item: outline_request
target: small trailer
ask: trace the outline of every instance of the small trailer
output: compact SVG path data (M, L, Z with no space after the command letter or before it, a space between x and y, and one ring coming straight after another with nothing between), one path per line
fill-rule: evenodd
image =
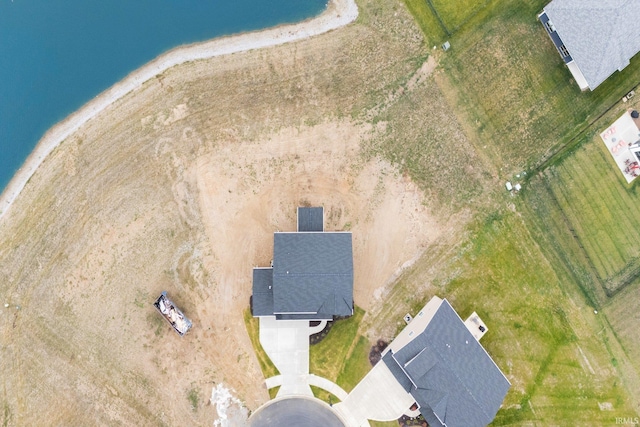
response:
M185 335L189 331L192 326L192 322L183 314L167 296L166 290L162 292L162 293L154 303L154 305L160 313L171 325L177 333L181 336Z

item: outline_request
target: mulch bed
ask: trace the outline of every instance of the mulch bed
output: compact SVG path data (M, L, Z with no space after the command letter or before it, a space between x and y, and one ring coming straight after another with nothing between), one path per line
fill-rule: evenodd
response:
M379 339L376 344L377 345L372 346L369 355L369 361L372 366L376 365L380 361L382 356L382 352L387 348L388 344L385 340Z
M334 321L328 321L324 329L317 333L309 336L309 344L312 345L316 344L322 341L326 337L333 325ZM318 321L310 321L310 327L317 326L322 322Z
M421 414L419 416L415 418L411 418L405 415L402 416L402 417L398 419L398 423L400 427L413 427L417 426L422 427L428 427L428 424Z
M324 329L316 334L310 335L309 340L310 345L316 344L322 341L326 337L334 323L341 320L350 318L351 316L334 316L333 321L328 321ZM317 326L322 322L318 321L310 321L310 327Z

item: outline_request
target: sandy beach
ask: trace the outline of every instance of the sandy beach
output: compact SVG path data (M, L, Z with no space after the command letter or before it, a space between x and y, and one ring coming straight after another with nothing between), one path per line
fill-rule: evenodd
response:
M215 39L210 41L176 48L167 52L144 66L134 71L124 79L100 94L66 119L52 127L42 138L22 166L14 176L0 197L0 219L8 212L11 206L40 165L54 149L87 122L128 93L137 89L145 82L170 68L182 63L273 46L308 38L339 28L354 21L358 15L358 10L354 0L330 0L326 10L320 16L296 24L284 25L265 30Z

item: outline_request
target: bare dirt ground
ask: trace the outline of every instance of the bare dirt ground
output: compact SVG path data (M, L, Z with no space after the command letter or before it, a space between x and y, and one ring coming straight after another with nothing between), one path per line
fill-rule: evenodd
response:
M454 116L427 75L433 68L419 31L399 1L359 1L360 17L355 24L319 37L284 46L189 63L171 69L113 104L61 144L42 164L0 224L0 371L3 377L0 398L2 425L211 425L217 413L207 402L213 386L222 383L251 410L269 398L242 319L250 295L251 266L269 264L274 230L294 230L296 205L325 205L327 229L353 231L356 303L366 309L381 310L380 296L388 292L400 268L419 258L426 248L457 232L464 222L433 211L423 192L399 168L371 151L371 143L407 111L388 107L412 94L440 113L423 117L431 126L415 139L427 140L436 128L456 127ZM185 338L179 338L152 308L152 302L163 289L193 321L194 329ZM432 165L422 184L437 192L452 187L446 169L459 169L453 155ZM461 134L452 150L472 151ZM378 122L371 111L388 111Z
M347 122L328 122L309 128L284 129L266 140L223 148L200 158L195 166L201 205L208 236L212 236L212 254L206 260L210 270L217 271L220 282L240 286L226 287L217 300L227 304L246 306L251 290L251 268L256 265L268 266L273 254L273 231L294 231L296 226L296 206L308 205L325 207L326 230L350 230L353 234L354 249L355 303L366 310L370 307L377 290L406 262L420 255L424 247L439 236L441 227L422 203L423 193L408 179L402 176L386 161L376 158L365 162L358 156L359 144L369 131L368 126L357 126Z

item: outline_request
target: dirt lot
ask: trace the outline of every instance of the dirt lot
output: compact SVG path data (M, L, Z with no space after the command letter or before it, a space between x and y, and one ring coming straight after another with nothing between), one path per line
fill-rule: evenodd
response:
M354 238L355 303L367 310L375 293L404 263L417 257L425 246L439 236L441 227L422 204L422 193L410 180L401 176L384 160L376 158L364 163L358 155L359 143L369 131L368 126L356 126L347 122L329 122L309 128L285 129L263 141L225 147L199 159L194 172L197 177L200 204L207 233L212 238L212 253L205 261L208 268L216 272L220 283L237 285L232 287L224 286L218 298L226 304L245 304L250 294L251 267L255 265L267 266L272 257L273 245L273 231L294 231L296 226L296 205L324 205L326 230L351 230Z
M127 423L138 416L147 421L204 420L212 416L209 406L193 412L188 396L195 389L201 406L214 383L222 381L234 388L251 409L268 398L241 319L251 291L251 267L270 263L273 230L295 230L295 208L299 205L324 205L328 229L354 232L355 302L366 310L403 265L418 257L426 246L438 238L446 224L439 224L422 204L423 194L412 182L379 157L364 162L357 149L370 130L368 125L358 126L346 121L333 121L310 127L286 128L262 140L223 146L195 159L172 185L172 194L153 194L158 188L141 189L135 210L124 212L111 204L120 196L133 209L132 196L102 194L93 213L72 212L72 223L86 222L77 243L56 253L61 265L41 254L34 261L4 252L14 268L5 270L9 279L21 274L8 293L11 306L2 312L4 362L17 377L5 379L6 400L15 421L56 420L65 425L89 416L101 421ZM164 288L194 321L194 330L183 339L178 338L154 311L149 303ZM60 150L51 163L71 164L73 155ZM37 233L30 238L33 252L40 244ZM68 216L53 209L57 224ZM18 264L28 263L38 271L23 271ZM63 224L60 231L73 234L73 227ZM153 199L161 195L167 207L163 207ZM51 236L63 245L71 240ZM47 407L37 414L29 408ZM162 142L155 150L162 153Z
M359 2L361 16L356 24L311 40L262 51L256 51L177 66L116 103L69 138L41 165L0 225L0 333L2 385L0 392L3 425L211 425L217 413L208 402L213 386L222 383L252 410L269 398L241 317L250 296L251 267L270 262L273 230L295 230L295 207L302 204L325 206L327 229L353 231L356 303L366 309L373 307L400 269L419 257L427 246L456 231L461 224L446 217L435 217L425 196L412 181L384 159L361 150L395 118L390 112L382 122L372 118L408 93L429 84L426 51L420 33L401 4L391 0ZM164 289L194 322L193 332L180 339L150 305ZM447 105L438 98L440 114L433 119L433 127L452 123Z

